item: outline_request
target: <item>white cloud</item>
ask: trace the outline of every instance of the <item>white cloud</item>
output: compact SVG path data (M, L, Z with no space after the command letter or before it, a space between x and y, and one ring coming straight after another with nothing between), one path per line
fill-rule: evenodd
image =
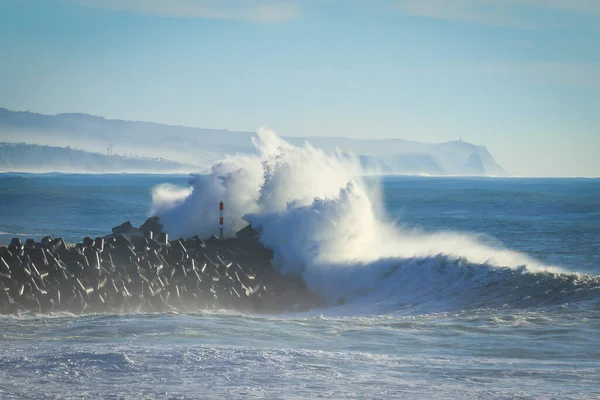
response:
M297 18L300 14L300 9L294 2L278 0L159 0L75 0L81 4L90 7L130 12L183 17L242 20L257 22L273 23L285 21Z
M395 8L402 13L443 20L468 23L509 27L532 28L540 27L535 15L538 11L551 9L595 16L600 16L600 0L397 0L394 4Z

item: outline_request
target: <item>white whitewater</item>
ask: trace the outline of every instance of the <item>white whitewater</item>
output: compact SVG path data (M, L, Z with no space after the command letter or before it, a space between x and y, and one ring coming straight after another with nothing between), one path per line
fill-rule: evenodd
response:
M392 222L385 214L379 186L371 179L365 179L358 162L339 153L326 153L307 144L301 147L292 146L270 130L260 129L254 143L259 152L258 156L233 156L214 165L210 174L192 176L189 189L162 185L154 188L152 214L161 216L166 231L174 237L197 235L208 236L218 231L217 206L222 199L225 203L229 235L249 223L261 230L261 242L276 252L272 265L283 274L301 276L311 290L333 304L340 298L350 301L366 295L370 302L393 298L395 304L412 304L421 301L437 307L451 296L455 302L472 300L472 291L498 283L515 286L523 274L537 274L553 282L563 276L561 269L542 265L523 254L483 243L477 235L446 232L427 234L403 228L400 222Z

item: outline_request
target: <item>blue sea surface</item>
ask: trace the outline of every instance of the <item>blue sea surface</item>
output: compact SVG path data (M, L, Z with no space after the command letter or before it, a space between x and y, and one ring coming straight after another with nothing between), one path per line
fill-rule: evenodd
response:
M449 231L471 236L482 244L517 251L543 265L560 268L562 272L521 270L480 265L460 265L441 258L404 266L393 278L393 290L384 291L390 298L371 296L334 307L287 315L249 315L223 310L197 314L57 315L0 316L0 399L125 398L181 399L202 398L386 398L600 399L600 179L527 179L383 177L383 204L388 217L404 229L432 234ZM152 187L161 183L187 185L188 176L27 174L0 174L0 244L7 244L12 237L62 237L68 242L79 242L85 236L103 236L126 219L139 226L149 215Z

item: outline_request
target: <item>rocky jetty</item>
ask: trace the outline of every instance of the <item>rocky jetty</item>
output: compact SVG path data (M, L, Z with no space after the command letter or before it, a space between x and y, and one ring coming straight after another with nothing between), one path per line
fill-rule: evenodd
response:
M77 314L101 312L118 313L141 312L193 312L210 309L233 309L247 312L270 313L301 311L325 305L320 299L311 294L300 279L282 276L270 267L271 252L259 243L256 231L249 226L238 232L235 238L220 239L214 236L205 240L197 236L186 239L169 240L168 235L162 231L160 221L154 216L137 229L128 222L114 228L111 235L95 238L85 237L81 243L67 245L63 239L46 236L39 242L28 238L24 244L16 237L7 247L0 247L0 314L18 314L22 312L47 313L65 311Z

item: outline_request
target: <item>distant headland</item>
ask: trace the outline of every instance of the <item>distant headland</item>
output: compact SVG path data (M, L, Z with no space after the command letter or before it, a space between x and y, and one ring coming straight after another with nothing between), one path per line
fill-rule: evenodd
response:
M116 120L80 113L49 115L0 108L0 142L5 142L0 147L0 171L59 171L63 169L93 172L177 172L198 171L206 168L227 155L257 153L250 139L256 134L251 132L173 126L147 122ZM315 147L330 151L337 151L357 157L366 173L449 176L508 176L507 172L497 163L485 146L479 146L460 140L441 143L423 143L398 139L355 139L340 137L282 137L292 145L303 145L306 141ZM73 165L65 164L70 158L74 159ZM27 143L27 147L15 143Z

